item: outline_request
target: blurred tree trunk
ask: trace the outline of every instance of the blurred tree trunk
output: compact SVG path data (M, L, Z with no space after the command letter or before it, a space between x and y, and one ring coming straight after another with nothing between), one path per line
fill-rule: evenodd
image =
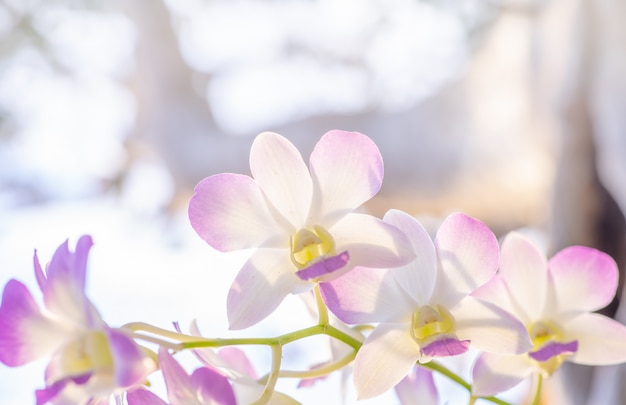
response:
M624 268L626 264L626 221L624 217L626 210L626 110L626 27L621 19L626 14L626 3L619 0L583 0L578 2L578 12L573 23L574 31L566 45L572 49L572 56L563 77L561 100L561 151L555 184L552 209L551 248L553 253L569 245L578 244L595 247L611 255L616 261L620 270L619 288L615 300L601 312L625 322L626 316L623 303L618 311L623 291ZM617 404L626 402L626 389L623 383L626 373L626 366L592 368L567 364L560 376L560 392L566 404Z

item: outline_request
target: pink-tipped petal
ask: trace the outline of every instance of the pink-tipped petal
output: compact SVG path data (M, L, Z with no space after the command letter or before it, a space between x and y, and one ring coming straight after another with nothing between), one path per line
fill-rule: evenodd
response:
M310 173L304 162L300 153L294 145L285 138L275 133L266 132L257 136L252 145L250 155L250 166L252 175L265 194L282 215L286 217L288 221L296 227L302 226L307 218L313 195L313 187Z
M114 329L108 329L106 332L109 342L114 364L114 378L115 384L119 387L130 387L142 384L145 380L148 374L153 371L156 367L149 358L147 358L141 348L128 336L124 332Z
M489 353L482 353L473 366L472 375L472 395L476 397L482 397L491 396L507 390L515 386L520 383L534 372L535 368L525 355L500 355Z
M450 307L472 292L478 287L487 282L496 272L499 259L499 246L494 234L486 225L475 219L460 213L450 215L444 220L437 233L435 240L435 244L440 264L440 268L433 298L443 305Z
M230 329L244 329L257 323L272 313L289 293L301 292L312 288L314 283L302 281L295 275L296 268L289 260L288 251L283 249L258 249L250 257L238 274L229 291L227 299L227 310Z
M524 353L532 348L532 342L524 325L515 317L492 303L480 300L473 297L466 297L456 306L450 310L456 321L456 333L459 339L470 339L473 347L484 351L505 354L517 354Z
M615 295L618 281L618 269L616 263L609 255L592 248L581 246L572 246L562 250L550 259L548 266L554 283L558 309L563 312L576 311L588 312L597 310L609 304Z
M437 405L439 402L437 389L434 380L432 371L420 366L415 366L407 376L395 386L395 391L401 405Z
M437 276L437 258L434 244L430 236L424 228L416 219L404 212L397 210L390 210L385 215L383 219L385 222L395 226L405 233L411 244L415 255L415 259L407 265L394 269L392 273L398 283L415 302L420 305L427 303L431 296L434 288Z
M511 300L516 310L524 319L538 319L542 317L546 299L548 278L547 269L547 261L544 253L539 250L536 245L523 235L516 232L511 232L504 239L501 249L501 261L499 273L507 285Z
M626 326L614 320L598 314L590 314L582 314L566 322L561 325L564 331L566 340L578 340L578 350L568 360L578 364L593 365L610 365L626 362Z
M356 356L354 367L354 383L360 400L374 397L383 393L394 386L404 378L415 364L419 356L419 347L411 337L408 324L380 324L368 337Z
M311 265L296 272L296 275L301 279L305 281L326 281L334 279L346 273L349 268L346 268L349 261L349 253L345 251L337 255L329 257L327 257L317 261Z
M319 196L320 204L317 214L336 218L356 208L374 196L381 187L384 172L382 157L377 147L372 140L360 133L335 130L326 133L315 146L310 158L310 168Z
M394 279L392 273L396 269L386 270L358 267L342 277L327 283L320 283L320 290L324 300L330 311L342 321L349 324L392 321L397 321L404 318L410 319L411 314L415 307L414 302L403 293L401 288Z
M194 196L190 199L188 213L191 225L198 235L210 245L220 251L230 251L256 247L262 244L266 246L281 245L288 248L290 231L286 224L282 224L280 219L272 214L261 189L255 181L248 176L227 173L208 177L199 182L196 187Z
M236 405L234 392L227 378L215 370L207 367L203 367L195 370L190 377L191 384L195 389L201 404L230 405Z
M126 397L128 405L168 405L165 401L146 389L140 388L132 391L128 392Z
M0 361L10 367L20 366L29 362L49 355L62 345L66 340L70 332L42 314L39 308L25 285L15 280L9 280L5 287L0 308Z
M412 261L415 257L410 241L404 233L396 227L386 223L379 219L369 215L352 213L345 216L329 230L335 240L337 251L348 251L350 258L350 265L377 268L388 268L402 266Z
M558 342L549 342L539 349L528 353L529 357L537 361L542 362L546 361L556 356L565 355L570 355L576 353L578 349L578 340L568 342L564 343Z
M190 377L183 368L165 348L161 347L158 354L159 363L165 382L167 389L168 401L173 404L193 403L197 401L197 397L195 389L191 382Z
M70 252L67 241L57 249L47 267L45 287L42 291L46 308L52 313L59 317L68 319L78 324L93 328L97 328L103 325L102 319L85 294L85 286L87 259L90 249L93 244L90 236L84 236L79 239L75 252ZM35 256L35 262L39 261ZM35 271L37 276L37 268Z

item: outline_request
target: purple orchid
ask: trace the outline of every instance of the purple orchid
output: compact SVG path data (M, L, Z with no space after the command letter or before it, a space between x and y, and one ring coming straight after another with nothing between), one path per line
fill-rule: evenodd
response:
M383 175L383 163L379 150L369 138L359 133L335 130L327 133L320 139L311 155L308 169L295 145L278 134L266 132L259 135L253 142L250 155L252 177L228 173L211 176L199 182L189 204L190 223L200 237L217 250L226 252L250 248L256 248L237 276L229 292L227 308L230 327L238 330L256 324L270 314L289 293L298 294L309 290L319 281L328 281L339 277L358 265L380 268L402 265L413 258L409 243L398 229L372 216L352 212L376 194L381 186Z
M485 353L479 357L473 368L473 395L478 396L488 396L511 388L533 374L538 373L547 378L557 370L564 361L587 365L609 365L626 362L626 326L599 314L590 313L606 306L614 298L618 280L617 266L611 257L595 249L581 246L574 246L563 249L547 261L546 257L530 240L518 233L513 232L507 235L501 246L501 263L499 273L489 282L475 292L474 296L490 301L516 315L525 324L534 345L526 354L507 356Z
M43 296L44 308L40 308L25 285L16 280L10 280L5 287L0 308L0 361L10 367L19 366L41 358L51 357L45 373L46 387L36 392L37 404L52 403L57 405L72 404L108 404L110 395L143 383L147 375L155 369L154 361L122 330L108 327L85 294L87 257L93 242L89 236L83 236L78 241L75 252L69 252L67 241L57 249L44 273L36 253L34 257L35 276Z
M405 232L412 243L416 259L405 266L383 271L366 268L358 268L341 278L321 285L321 290L331 311L342 321L352 324L379 322L378 326L368 336L356 357L354 365L354 381L360 399L374 397L393 387L407 375L416 362L425 363L436 357L446 357L465 353L471 346L478 349L503 353L523 353L532 347L528 334L521 322L495 305L469 296L473 291L493 277L497 269L499 254L497 240L491 231L481 222L459 213L448 216L439 228L434 243L426 231L417 220L402 211L390 210L383 219Z

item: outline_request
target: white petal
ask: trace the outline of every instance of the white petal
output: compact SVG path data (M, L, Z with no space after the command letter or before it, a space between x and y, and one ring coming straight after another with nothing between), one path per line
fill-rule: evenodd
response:
M393 274L399 284L417 304L422 305L428 302L432 294L435 285L437 274L437 259L434 244L430 236L421 224L413 217L399 210L389 210L382 219L386 222L399 228L408 238L415 254L415 259L408 264L399 268L393 270Z
M567 360L580 364L593 365L611 365L626 362L626 326L616 321L602 315L596 314L583 314L565 322L561 325L564 330L565 336L564 340L568 341L573 340L578 340L578 351L571 357Z
M548 277L546 256L528 239L517 232L511 232L505 238L502 244L501 255L500 273L506 284L517 312L525 319L538 319L542 317L546 301Z
M310 159L310 167L319 195L319 205L316 209L317 215L336 218L356 208L374 196L381 187L383 176L383 164L381 155L377 147L371 139L359 133L334 130L325 134L316 145Z
M300 292L312 288L314 283L301 281L295 274L295 266L290 262L287 249L258 249L251 256L239 272L229 291L227 302L227 309L230 329L242 329L254 325L272 313L289 293Z
M499 247L496 239L492 231L480 221L459 213L448 215L438 230L435 240L435 244L440 264L440 269L432 299L436 299L440 304L451 307L478 287L488 281L496 273L499 257Z
M368 337L356 356L354 367L354 381L359 399L365 399L374 397L383 393L394 386L404 378L415 364L419 356L419 347L411 337L409 331L410 326L406 324L380 324Z
M490 353L482 353L474 365L472 372L472 395L478 397L491 396L507 390L517 385L533 373L534 368L526 355L501 355Z
M396 269L388 270L357 267L342 277L327 283L321 283L320 287L325 301L329 309L342 321L351 324L376 322L397 321L410 316L412 312L416 307L411 300L406 297L401 288L395 281L392 274Z
M248 176L227 173L213 176L204 179L197 184L194 195L189 202L188 213L191 225L198 235L210 245L220 251L231 251L261 246L289 246L289 234L293 231L293 227L272 213L272 208L267 204L266 199L260 187L253 179Z
M473 297L467 297L450 310L456 321L456 333L459 339L463 340L470 339L472 347L485 351L506 354L520 354L532 349L532 343L525 327L517 318L493 304L488 302L479 300Z
M415 258L415 254L406 235L396 227L386 223L379 219L369 215L352 213L345 216L329 230L335 240L337 252L349 251L350 259L349 266L360 266L378 268L384 268L397 267L408 263Z
M309 171L304 162L300 153L294 145L285 138L275 133L266 132L257 136L253 142L250 154L250 167L253 176L265 194L282 215L286 217L297 229L303 226L309 213L313 192L312 180Z

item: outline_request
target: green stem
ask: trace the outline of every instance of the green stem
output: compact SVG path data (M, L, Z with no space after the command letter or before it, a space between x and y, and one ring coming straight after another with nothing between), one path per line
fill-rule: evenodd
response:
M271 346L272 354L272 363L270 372L269 377L266 384L262 394L257 400L252 403L252 405L263 405L267 404L270 400L274 392L275 386L279 376L280 368L282 357L282 347L279 343Z
M328 310L321 296L320 288L317 282L314 288L314 293L316 301L318 312L318 325L325 325L329 324L329 319Z
M353 351L350 354L342 358L335 362L326 365L322 367L317 368L305 371L299 371L281 370L279 376L287 378L297 378L304 379L320 377L326 375L327 375L344 367L354 360L357 352Z
M472 386L455 373L450 370L444 366L434 361L432 361L425 363L419 365L429 369L437 372L445 376L459 385L465 388L471 395ZM480 397L480 398L499 405L512 405L509 403L492 396L488 397Z
M537 373L536 386L534 397L532 403L532 405L539 405L541 401L541 397L543 381L543 378L541 373Z

